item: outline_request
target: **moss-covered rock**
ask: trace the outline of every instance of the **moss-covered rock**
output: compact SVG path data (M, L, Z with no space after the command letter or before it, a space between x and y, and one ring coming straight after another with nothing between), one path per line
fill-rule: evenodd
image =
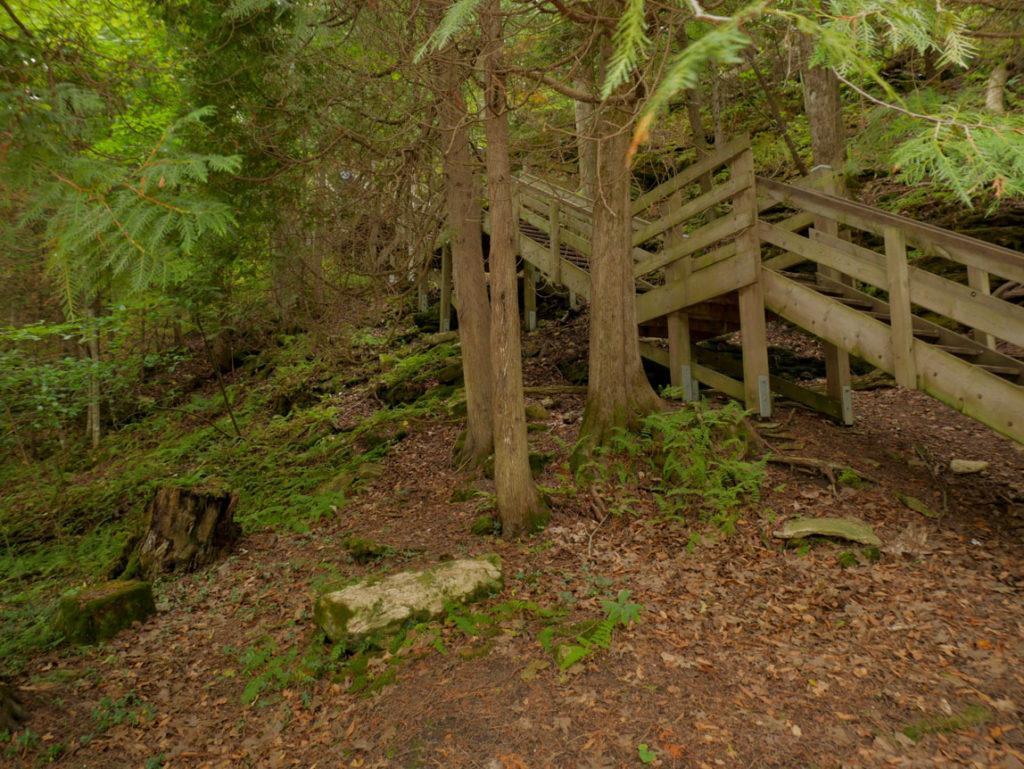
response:
M494 555L479 558L452 560L427 570L402 572L385 577L365 580L340 590L322 594L314 602L314 618L317 624L331 640L350 649L364 643L376 643L411 623L428 621L443 616L449 605L478 600L501 590L503 585L500 560Z
M549 413L546 408L538 403L528 403L525 408L525 413L527 420L534 421L541 421L549 418Z
M151 585L147 582L130 580L113 580L70 593L62 597L59 603L56 621L56 629L67 641L77 644L90 644L111 638L121 630L137 621L143 621L156 611Z

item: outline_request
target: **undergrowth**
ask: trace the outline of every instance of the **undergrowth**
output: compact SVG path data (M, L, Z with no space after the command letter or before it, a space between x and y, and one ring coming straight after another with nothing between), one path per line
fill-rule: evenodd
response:
M163 484L221 486L239 494L236 519L246 533L270 527L304 532L319 520L337 514L364 481L360 468L385 456L417 420L448 413L459 404L450 389L428 388L415 401L377 410L353 424L345 424L336 395L347 381L366 381L380 375L384 346L370 331L355 335L359 347L342 375L323 362L332 356L314 353L306 335L287 336L244 363L226 389L242 438L235 435L221 395L214 389L199 390L170 408L150 407L149 415L106 435L99 453L80 452L76 460L62 467L50 460L27 462L13 455L0 465L0 666L15 669L26 653L52 645L51 614L57 595L74 586L104 578L132 532L139 527L145 506L157 488ZM427 359L435 365L455 359L456 348L449 343L431 347L420 341L391 351L383 377L419 371Z
M640 490L652 492L659 516L666 519L684 521L695 519L712 522L726 533L732 533L739 508L758 498L764 477L764 462L750 460L744 426L745 412L738 404L731 402L716 408L702 401L645 417L638 432L617 431L606 446L600 447L577 470L577 480L591 484L597 498L606 500L610 514L621 514L638 509Z

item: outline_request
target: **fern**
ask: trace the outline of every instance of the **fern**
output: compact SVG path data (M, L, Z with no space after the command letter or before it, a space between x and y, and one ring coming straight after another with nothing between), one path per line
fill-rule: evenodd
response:
M458 34L473 17L475 12L482 0L456 0L448 9L438 26L417 52L414 58L414 63L419 63L428 53L444 48L454 36Z
M621 85L627 80L631 73L637 69L641 58L651 43L646 34L645 0L627 0L626 7L616 27L613 37L613 50L601 92L602 98L607 98Z

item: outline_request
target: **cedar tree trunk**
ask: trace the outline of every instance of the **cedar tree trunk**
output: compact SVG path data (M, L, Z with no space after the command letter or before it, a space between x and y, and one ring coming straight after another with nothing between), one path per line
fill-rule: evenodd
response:
M539 528L547 522L547 509L536 489L530 472L522 375L515 246L517 230L512 196L506 90L502 59L503 36L500 0L488 0L481 18L484 50L481 56L485 74L485 132L487 143L486 160L491 223L490 255L491 295L491 346L493 373L495 468L496 495L503 536L510 537Z
M453 46L440 53L440 112L446 192L447 217L451 234L451 248L455 289L458 300L459 333L467 404L467 425L465 438L457 458L457 462L473 465L483 462L493 451L492 372L490 348L490 313L484 268L481 232L481 209L468 130L469 116L461 87L467 73Z

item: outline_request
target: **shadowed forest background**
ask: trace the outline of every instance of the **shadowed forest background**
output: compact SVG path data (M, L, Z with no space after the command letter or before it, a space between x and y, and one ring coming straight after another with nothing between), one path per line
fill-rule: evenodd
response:
M0 764L126 767L733 767L1024 766L1021 598L1024 464L1020 446L1024 251L1024 11L1015 0L716 0L425 0L364 2L267 0L0 0ZM802 324L764 302L757 277L702 299L648 311L676 283L697 282L672 248L697 269L737 253L893 328L884 366L853 331L845 349L810 329L818 309ZM461 565L485 574L480 583L390 624L361 631L323 596L376 588L409 571L425 589ZM927 344L999 380L955 401L914 351ZM992 244L987 272L890 224L911 220L943 229L942 242ZM800 190L869 207L887 224L871 234L858 207L844 220L793 203ZM805 241L883 273L885 287L795 254ZM941 313L912 284L923 274L954 298Z

